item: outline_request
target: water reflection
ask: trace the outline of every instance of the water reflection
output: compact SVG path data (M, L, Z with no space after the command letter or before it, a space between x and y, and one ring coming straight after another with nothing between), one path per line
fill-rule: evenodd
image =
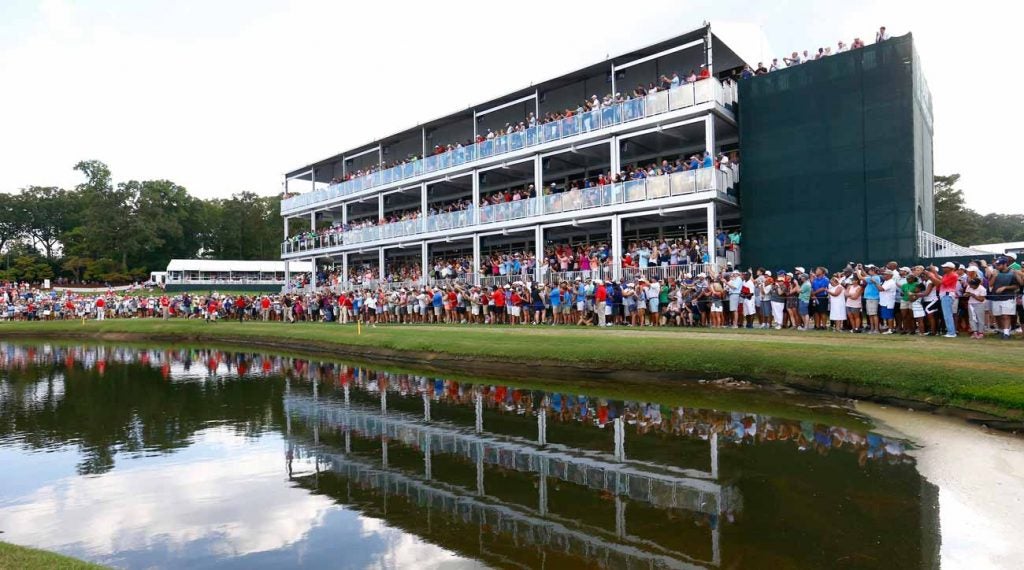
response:
M461 559L499 567L689 568L694 567L932 567L938 560L936 491L917 472L903 442L799 409L792 420L773 414L691 408L678 402L662 403L459 381L287 357L215 350L0 345L0 453L13 465L32 463L23 450L52 450L74 457L79 475L32 483L7 474L25 493L13 497L0 490L0 515L9 539L132 566L228 565L281 566L283 558L253 558L253 553L303 552L304 560L358 567L381 562L439 564ZM386 545L345 548L317 536L332 536L356 524L361 533L390 532ZM179 508L160 511L161 500L170 500Z

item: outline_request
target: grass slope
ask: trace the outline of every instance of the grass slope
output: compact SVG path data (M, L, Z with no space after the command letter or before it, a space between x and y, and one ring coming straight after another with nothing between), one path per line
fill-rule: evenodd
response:
M7 331L21 336L67 334L81 335L126 334L186 340L280 340L289 347L305 344L379 347L405 353L435 353L522 362L522 376L531 377L531 364L556 361L586 368L673 372L713 377L730 376L840 391L843 384L854 388L860 393L907 398L1020 417L1024 411L1024 344L1016 338L1012 341L903 337L884 337L828 333L746 330L641 329L637 330L551 327L387 326L364 328L359 336L354 326L316 323L285 325L281 323L205 323L200 321L110 320L103 322L21 322L0 324L0 337Z
M31 570L39 569L52 570L99 570L105 567L41 550L0 542L0 569L8 569Z

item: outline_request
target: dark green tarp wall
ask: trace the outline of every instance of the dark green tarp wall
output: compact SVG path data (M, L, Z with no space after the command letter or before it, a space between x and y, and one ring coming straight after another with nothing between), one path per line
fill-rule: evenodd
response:
M743 170L742 207L744 247L742 264L775 268L820 265L836 270L850 261L878 262L915 259L918 230L934 230L932 202L932 135L930 95L919 69L910 34L888 41L739 82L741 165Z

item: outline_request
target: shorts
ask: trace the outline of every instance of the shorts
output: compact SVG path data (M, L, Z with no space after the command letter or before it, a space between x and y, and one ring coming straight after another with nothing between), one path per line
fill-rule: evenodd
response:
M761 308L761 312L763 316L771 316L772 314L771 304L770 301L762 301Z
M660 299L654 298L648 300L649 311L656 314L659 310Z
M753 299L744 299L742 302L744 316L748 316L753 315L755 311L755 305Z
M544 306L543 302L537 302L533 304L533 311L537 312L541 312L545 310L545 306Z
M674 319L678 317L679 313L676 311L667 311L664 316L668 319Z
M462 315L464 315L467 309L463 306L457 306L456 309L456 313Z
M865 299L865 311L868 316L877 316L879 312L879 300L875 299Z
M472 315L477 316L480 314L480 307L479 305L475 305L473 306L472 307Z
M711 302L711 306L710 311L720 313L724 311L722 300L718 299L713 299Z
M809 301L798 300L798 313L800 316L805 317L809 315Z
M567 315L571 314L572 310L572 306L568 304L565 305L561 307L562 311L563 314Z
M920 302L913 302L903 305L908 306L912 312L914 318L922 318L925 316L925 312L924 308Z
M891 320L895 318L895 309L893 308L882 306L880 308L881 318L884 320Z
M521 316L521 307L519 306L513 306L509 307L510 315L514 317L518 317Z
M437 316L441 316L443 310L441 306L435 306L433 307L434 315Z
M846 311L848 315L859 315L861 311L861 307L859 306L849 306L849 304L846 308Z
M829 304L827 299L822 298L818 298L815 307L815 313L820 314L829 314Z
M630 305L623 305L624 315L624 316L628 317L632 315L634 311L633 307Z
M992 300L991 314L994 316L1013 316L1015 313L1015 304L1013 299L1007 300Z
M729 307L733 310L737 310L740 306L740 296L737 294L730 294L728 298L729 302Z
M581 312L585 311L585 301L578 301L576 304L577 311Z
M938 299L931 299L922 301L924 310L927 316L935 313L940 310L940 305Z

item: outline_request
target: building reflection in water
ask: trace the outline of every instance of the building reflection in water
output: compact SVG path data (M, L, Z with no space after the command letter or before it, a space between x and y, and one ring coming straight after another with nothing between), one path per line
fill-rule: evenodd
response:
M286 435L285 468L292 483L462 554L496 566L543 567L670 568L752 566L932 567L938 563L937 492L918 475L902 441L871 433L855 421L806 412L797 419L734 411L723 411L435 378L296 358L215 350L40 346L28 347L0 343L0 366L10 371L48 364L60 371L29 390L12 383L0 383L4 415L13 408L38 408L38 401L59 401L65 392L64 374L76 369L100 377L116 367L142 367L158 372L165 385L163 397L174 401L180 385L217 387L204 393L203 399L215 399L220 391L245 392L245 404L225 413L223 402L209 402L194 425L218 418L279 428ZM161 441L142 441L139 446L169 451L186 444L191 433L177 421L175 430L165 429ZM152 437L176 419L144 416L140 438ZM115 451L107 451L103 468L112 469Z

